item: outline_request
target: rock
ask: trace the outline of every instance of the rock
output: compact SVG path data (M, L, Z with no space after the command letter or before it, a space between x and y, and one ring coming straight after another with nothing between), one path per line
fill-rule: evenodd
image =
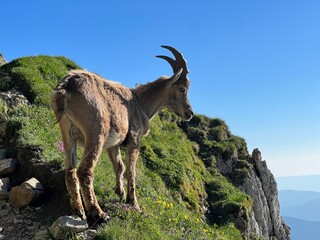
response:
M32 178L28 180L23 183L23 185L29 186L34 189L43 191L43 188L40 182L35 178Z
M5 59L1 53L0 54L0 66L1 66L7 63L6 59Z
M65 239L70 235L74 233L79 233L85 231L88 227L88 225L86 221L77 216L61 216L54 222L50 228L50 232L55 239Z
M5 159L6 151L6 149L1 148L0 151L0 160L1 160Z
M34 237L35 240L48 240L52 239L48 231L49 230L44 230L37 232Z
M10 187L10 179L8 178L3 178L1 179L0 180L0 200L2 200L7 199L9 195L8 196L8 192Z
M97 237L97 233L98 234L96 230L90 229L88 230L87 230L78 234L79 239L89 240L93 240Z
M8 158L10 159L6 159L0 160L0 175L3 175L13 173L16 169L17 164L17 160L13 158Z
M4 199L7 199L9 195L8 193L10 188L10 179L8 178L4 178L0 179L0 201Z
M273 239L290 240L290 229L284 222L281 216L278 198L277 184L274 177L268 168L266 162L262 160L261 153L257 148L253 150L250 162L254 165L249 170L248 176L244 180L239 188L246 193L251 196L253 201L252 212L249 219L249 223L248 235L253 234L268 239Z
M20 208L28 206L31 203L36 200L41 196L43 192L42 190L43 190L42 186L38 180L34 178L32 178L18 186L12 188L9 194L9 197L10 203L13 207Z
M27 105L28 103L28 101L24 95L20 92L16 90L9 90L11 91L4 92L0 92L0 99L4 100L8 106L9 107L13 107ZM1 79L2 80L3 80L2 76Z

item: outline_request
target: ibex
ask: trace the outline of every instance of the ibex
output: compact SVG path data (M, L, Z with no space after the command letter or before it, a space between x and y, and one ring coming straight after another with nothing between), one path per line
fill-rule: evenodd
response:
M116 192L122 200L125 195L123 176L125 168L120 152L121 145L126 148L127 172L126 177L128 182L126 202L140 212L136 194L136 164L139 153L140 137L148 134L152 117L162 108L166 107L184 120L189 120L194 115L187 95L190 82L187 77L188 71L185 60L180 52L169 46L161 46L172 52L176 59L175 60L167 56L156 56L167 61L172 67L174 74L170 77L163 76L153 82L130 89L118 83L106 80L95 74L81 70L74 70L64 77L53 91L51 98L51 104L61 131L66 156L65 165L65 176L66 186L70 196L71 207L82 219L99 220L108 220L108 216L99 206L93 189L94 170L103 149L106 149L112 162L116 177ZM76 164L76 148L77 144L84 147L84 154L77 170Z

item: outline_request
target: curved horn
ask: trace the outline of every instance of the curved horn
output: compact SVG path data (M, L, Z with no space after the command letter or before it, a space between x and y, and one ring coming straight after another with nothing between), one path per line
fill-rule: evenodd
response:
M174 48L170 46L162 45L161 47L165 48L171 51L172 52L176 59L177 60L173 60L172 58L165 56L160 55L156 56L156 57L164 59L170 64L173 69L173 71L174 73L182 68L183 68L183 70L182 74L186 75L190 72L189 71L187 68L187 63L183 56L179 51Z

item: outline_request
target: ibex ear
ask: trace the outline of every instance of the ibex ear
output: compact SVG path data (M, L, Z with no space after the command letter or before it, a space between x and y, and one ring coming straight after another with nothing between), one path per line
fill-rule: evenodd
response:
M168 79L170 85L172 85L179 80L180 77L183 70L183 68L182 68L175 73L174 74L170 79Z

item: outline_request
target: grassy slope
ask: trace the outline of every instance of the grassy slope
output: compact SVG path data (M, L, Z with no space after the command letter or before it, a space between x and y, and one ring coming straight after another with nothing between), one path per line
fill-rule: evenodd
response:
M143 214L139 214L134 211L125 210L125 206L119 207L114 191L115 179L111 165L104 153L96 168L95 189L99 200L112 217L110 223L100 229L100 239L127 239L137 235L141 239L211 238L218 239L241 239L240 233L228 219L228 215L242 211L248 212L251 202L249 198L241 192L224 177L217 173L215 165L215 156L229 157L236 153L240 157L246 153L245 142L241 139L231 135L223 121L216 119L210 119L203 116L196 116L190 124L179 127L174 116L165 110L152 120L151 134L142 140L141 155L138 165L137 182L137 187L139 202L143 209ZM69 60L61 57L52 57L41 56L18 59L0 68L0 72L4 71L14 77L14 81L8 82L0 82L0 92L15 87L25 93L32 105L7 111L4 104L0 102L1 115L5 115L9 120L7 124L7 134L19 132L18 145L30 144L39 146L43 149L42 153L44 161L59 161L62 165L63 153L57 150L57 143L60 139L59 129L54 123L54 117L48 106L50 91L68 70L79 67ZM203 206L207 206L217 213L209 218L221 220L209 224L204 216Z

